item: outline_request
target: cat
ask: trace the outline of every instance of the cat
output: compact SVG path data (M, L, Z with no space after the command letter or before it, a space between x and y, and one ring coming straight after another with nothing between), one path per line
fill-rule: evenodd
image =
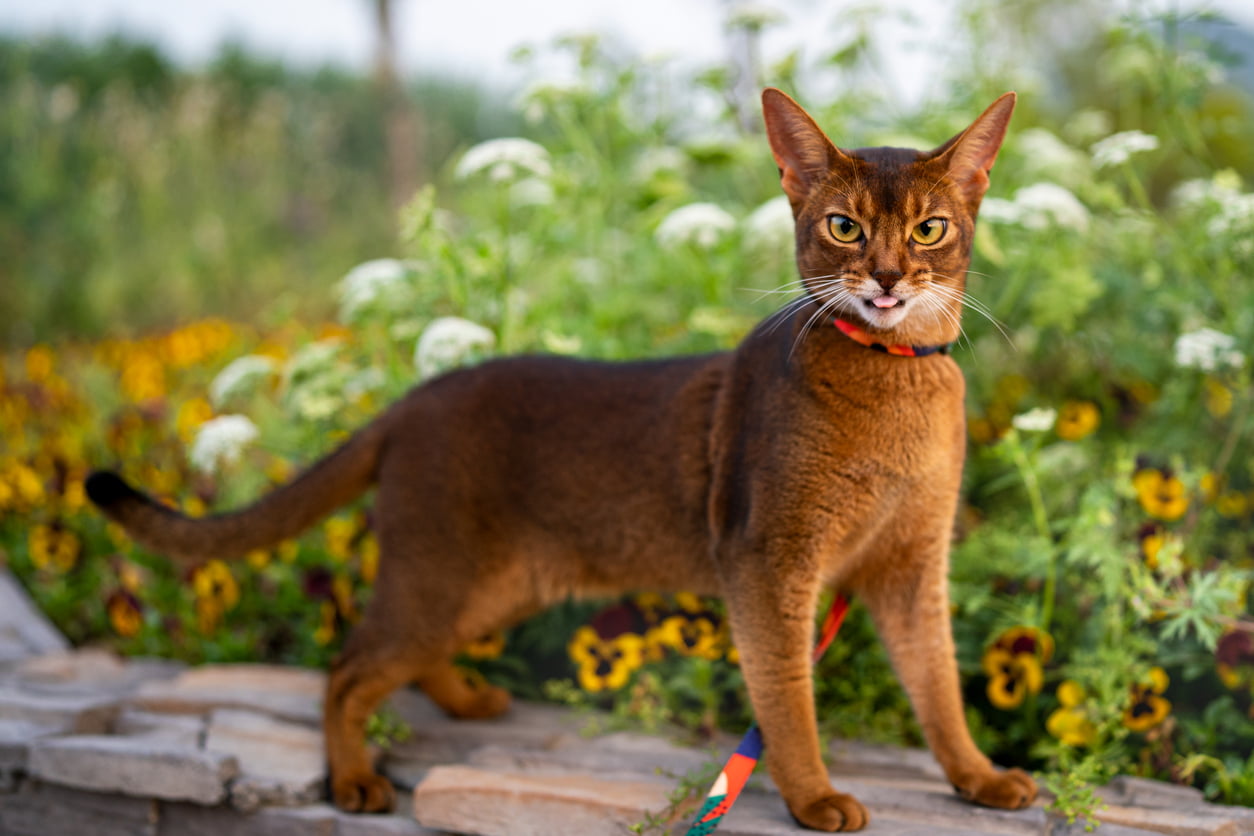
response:
M384 811L393 805L392 785L374 771L363 742L366 719L390 691L414 682L451 716L488 718L508 708L507 692L460 676L451 660L460 647L570 596L601 596L639 589L685 590L724 598L752 706L764 737L769 771L794 818L811 829L860 830L869 816L857 799L833 789L819 747L809 658L816 605L825 587L856 595L868 606L936 759L961 797L991 807L1022 808L1035 799L1036 784L1021 770L1000 771L975 747L965 723L949 617L948 560L965 451L964 380L943 347L957 338L976 215L1016 101L1005 93L964 131L929 153L896 148L838 150L795 100L769 87L762 103L769 143L796 221L796 257L804 294L756 328L733 352L619 364L540 356L503 358L441 376L413 390L303 475L241 511L193 520L153 502L110 471L97 472L86 483L89 497L141 544L185 561L241 554L291 537L376 484L375 517L382 556L371 602L331 667L326 690L324 728L333 802L347 811Z

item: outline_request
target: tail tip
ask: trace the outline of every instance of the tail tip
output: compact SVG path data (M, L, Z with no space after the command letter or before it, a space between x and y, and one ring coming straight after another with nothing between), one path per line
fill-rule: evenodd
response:
M137 492L119 476L111 471L97 471L90 474L84 484L85 491L93 503L102 508L107 508L121 501L139 496Z

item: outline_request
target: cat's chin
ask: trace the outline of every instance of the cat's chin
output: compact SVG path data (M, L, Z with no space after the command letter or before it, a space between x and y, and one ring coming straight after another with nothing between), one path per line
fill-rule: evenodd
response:
M907 309L908 305L906 300L899 299L893 307L885 307L877 306L873 300L864 300L859 308L859 313L872 329L884 331L891 330L902 324L908 315Z

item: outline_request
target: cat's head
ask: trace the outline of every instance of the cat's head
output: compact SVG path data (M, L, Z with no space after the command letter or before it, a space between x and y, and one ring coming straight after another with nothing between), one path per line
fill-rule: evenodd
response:
M860 325L895 342L933 345L956 340L978 208L1015 104L1015 93L1003 94L964 131L930 152L888 147L846 150L836 147L795 100L770 87L763 94L764 117L771 146L796 221L797 263L808 294L829 313Z

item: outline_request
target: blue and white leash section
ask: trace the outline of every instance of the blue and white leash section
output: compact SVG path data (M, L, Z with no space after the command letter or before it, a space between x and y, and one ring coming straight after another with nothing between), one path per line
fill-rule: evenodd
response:
M749 728L735 751L731 756L708 793L692 824L687 831L687 836L705 836L714 832L739 796L762 755L763 741L759 729L754 725ZM835 637L848 610L848 600L838 594L834 599L824 621L819 640L813 652L813 663L817 662Z

